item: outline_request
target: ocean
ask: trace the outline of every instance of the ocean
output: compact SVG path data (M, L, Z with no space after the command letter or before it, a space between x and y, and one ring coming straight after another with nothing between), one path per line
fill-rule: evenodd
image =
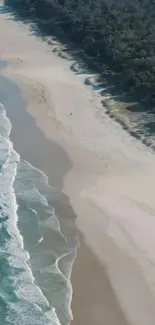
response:
M55 324L67 325L72 317L70 307L72 296L72 289L70 281L72 266L75 259L78 242L74 225L74 220L69 222L56 214L53 202L57 197L57 202L61 197L56 189L49 185L47 176L41 171L37 169L25 160L14 150L14 146L10 139L11 123L7 117L5 107L0 103L0 214L0 317L0 324L7 325L28 325L32 324L57 325Z

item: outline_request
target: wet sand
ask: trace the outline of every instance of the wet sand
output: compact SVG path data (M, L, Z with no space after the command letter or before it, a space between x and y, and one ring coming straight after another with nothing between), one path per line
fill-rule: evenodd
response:
M26 111L26 102L22 96L19 88L9 79L2 77L0 79L0 97L2 102L6 108L8 117L10 118L12 125L11 138L14 144L14 148L21 156L21 158L26 160L36 167L44 171L48 177L52 186L60 190L62 186L64 176L71 168L71 162L66 152L58 144L47 139L42 132L36 125L34 120ZM105 321L109 325L114 325L118 323L121 325L126 325L130 324L127 322L111 286L105 269L98 259L91 251L84 241L84 237L80 234L80 245L75 263L73 267L72 278L73 293L72 310L74 319L72 323L75 325L94 324L102 325ZM60 219L65 219L72 220L77 219L69 202L69 198L63 194L61 196L56 195L52 202Z
M123 313L109 281L105 267L101 265L97 257L93 254L89 248L84 242L81 235L81 246L78 252L78 256L74 264L72 273L73 295L72 307L74 318L73 325L87 324L92 325L96 324L101 325L105 324L108 325L118 325L130 324L126 319Z

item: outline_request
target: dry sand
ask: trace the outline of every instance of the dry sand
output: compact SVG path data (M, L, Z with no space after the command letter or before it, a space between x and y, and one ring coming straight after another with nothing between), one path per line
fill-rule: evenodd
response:
M56 54L52 53L52 47L31 33L29 26L12 20L8 14L1 14L0 19L0 31L5 30L5 35L0 32L0 58L9 62L8 68L3 71L4 75L16 82L28 102L27 111L35 118L36 124L42 131L45 137L57 143L68 155L71 166L63 172L64 178L63 185L59 182L54 184L59 188L63 187L64 193L68 195L71 203L77 215L77 225L84 236L86 244L90 247L91 251L82 243L73 273L73 312L75 316L74 325L96 324L117 325L123 324L142 325L155 325L155 235L155 204L154 195L155 173L155 156L149 149L122 130L120 125L109 119L101 108L100 97L92 93L90 88L83 85L84 76L77 76L69 69L70 63L66 60L60 59ZM43 167L50 177L49 160L46 156L46 163L38 157L40 164L39 168ZM59 172L64 165L60 162L62 156L58 154L59 159L58 167L55 160L55 171ZM58 181L51 175L51 181ZM105 267L108 279L105 273Z

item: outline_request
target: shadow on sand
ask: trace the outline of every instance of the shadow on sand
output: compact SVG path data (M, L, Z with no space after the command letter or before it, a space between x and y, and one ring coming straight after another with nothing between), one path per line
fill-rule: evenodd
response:
M119 76L113 73L105 63L105 65L95 62L94 58L87 55L83 49L79 49L74 43L68 40L65 33L55 19L49 17L46 19L37 18L34 14L26 10L23 6L19 6L19 1L11 0L5 0L5 5L0 8L0 12L5 13L9 13L10 18L28 25L29 23L30 33L45 41L53 47L53 52L57 53L57 55L65 59L72 61L70 69L77 75L85 76L84 84L92 87L92 91L101 95L101 100L104 112L117 122L122 125L123 128L130 133L130 135L140 140L148 146L154 149L155 145L152 141L152 137L155 138L155 123L151 123L150 127L150 120L154 119L154 113L149 106L142 102L135 101L133 94L122 90L122 86L120 83ZM125 114L130 118L124 119ZM111 106L111 101L113 102Z

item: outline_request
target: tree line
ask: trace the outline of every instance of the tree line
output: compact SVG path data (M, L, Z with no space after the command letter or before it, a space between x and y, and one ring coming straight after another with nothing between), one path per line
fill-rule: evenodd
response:
M117 77L116 79L120 86L131 93L138 99L150 103L153 109L155 102L155 0L119 0L115 1L97 0L6 0L6 3L10 4L26 13L32 17L36 17L48 21L48 27L52 29L53 23L56 22L60 26L67 36L72 42L76 43L78 47L83 49L87 55L95 61L99 67L102 76L106 63Z

